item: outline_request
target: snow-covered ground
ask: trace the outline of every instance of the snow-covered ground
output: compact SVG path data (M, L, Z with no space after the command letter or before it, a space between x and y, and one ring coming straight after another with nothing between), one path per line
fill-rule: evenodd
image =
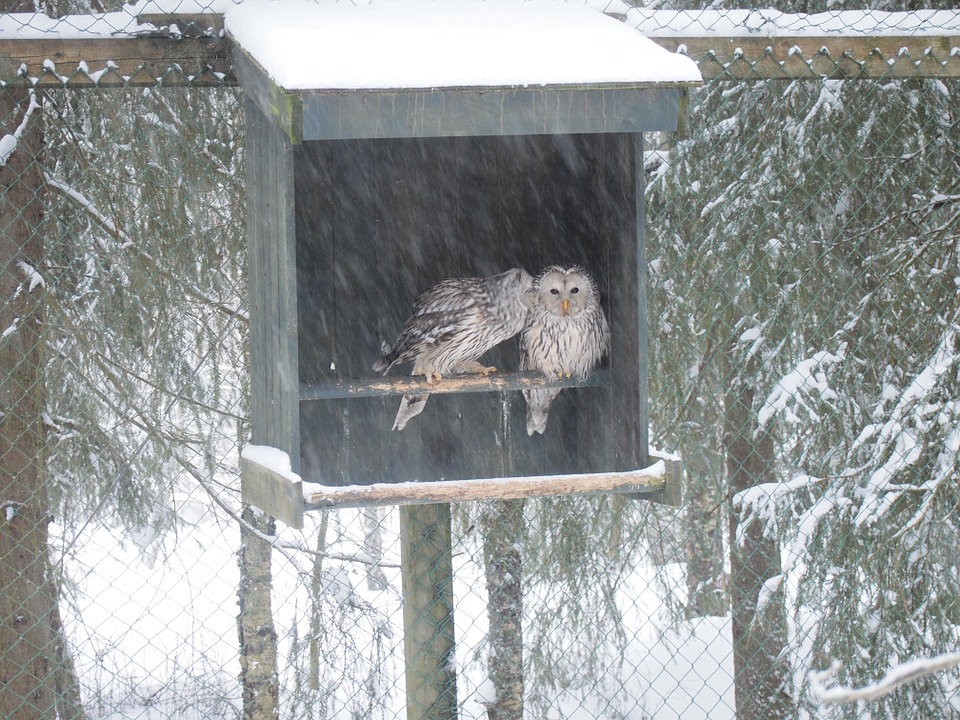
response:
M74 544L75 559L65 567L75 587L64 607L64 618L82 684L83 700L91 717L107 720L154 720L173 717L189 720L234 716L240 702L236 625L239 533L233 523L213 520L200 504L180 504L182 514L196 522L165 538L124 538L119 530L102 527L89 530ZM556 714L545 719L579 720L606 717L613 706L629 718L724 720L733 717L732 664L728 619L703 619L668 628L652 567L638 567L620 586L617 600L623 613L627 642L622 658L612 658L616 677L593 690L573 690L555 700ZM325 701L330 717L353 718L351 711L370 703L377 709L369 717L403 717L403 642L396 512L389 512L383 524L387 586L379 590L368 589L362 564L325 559L323 633L327 642L320 675L329 692ZM481 720L487 714L481 702L490 692L485 670L486 599L481 550L474 541L455 546L455 613L461 718ZM286 549L274 552L274 607L281 657L282 696L289 711L293 686L308 663L301 646L308 630L310 556ZM340 511L331 515L329 553L348 556L360 553L362 523L358 511ZM682 567L661 568L682 588ZM297 542L308 536L283 529L282 542Z

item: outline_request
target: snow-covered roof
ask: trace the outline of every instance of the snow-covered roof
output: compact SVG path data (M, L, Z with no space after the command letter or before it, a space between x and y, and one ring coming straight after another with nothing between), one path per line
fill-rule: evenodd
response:
M281 88L290 90L474 88L616 84L644 85L701 82L701 74L692 59L666 51L632 28L590 6L545 0L444 0L374 0L367 4L284 0L250 0L226 10L225 29Z

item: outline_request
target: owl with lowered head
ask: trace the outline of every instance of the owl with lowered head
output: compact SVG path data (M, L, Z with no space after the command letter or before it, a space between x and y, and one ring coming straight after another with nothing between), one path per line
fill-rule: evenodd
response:
M609 324L601 306L599 291L593 277L579 265L562 266L554 265L543 269L533 281L534 304L520 335L521 370L534 370L556 379L575 377L583 379L596 367L609 350L610 340ZM559 393L560 389L533 389L522 391L527 403L527 435L545 432L550 405Z
M406 361L413 361L412 375L424 375L431 384L435 384L448 374L495 372L496 368L482 366L476 359L501 342L514 336L521 330L533 301L532 290L533 279L523 268L514 268L503 273L487 277L446 279L423 291L413 302L414 312L407 320L394 344L373 366L374 371L386 374L393 366ZM403 395L392 429L401 431L409 420L424 410L428 395Z

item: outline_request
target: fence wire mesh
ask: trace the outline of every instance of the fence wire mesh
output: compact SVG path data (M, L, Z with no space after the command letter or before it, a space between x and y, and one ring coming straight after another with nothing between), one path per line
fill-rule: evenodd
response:
M249 440L243 101L237 87L35 89L21 78L1 91L0 312L0 716L26 718L397 718L416 702L434 703L434 718L960 718L960 336L960 86L956 79L927 77L919 64L914 78L785 80L731 70L691 92L682 132L645 137L651 444L682 457L686 497L680 509L614 495L309 512L299 532L241 505L238 452ZM19 33L84 22L18 14ZM694 22L744 22L745 11L691 11ZM403 659L414 625L437 656ZM956 22L956 13L908 13L928 30ZM866 11L867 31L882 31L889 15ZM417 567L418 587L404 587L400 566ZM612 8L645 28L645 9ZM415 591L423 617L406 618ZM784 3L783 12L826 9ZM450 538L452 556L435 552Z

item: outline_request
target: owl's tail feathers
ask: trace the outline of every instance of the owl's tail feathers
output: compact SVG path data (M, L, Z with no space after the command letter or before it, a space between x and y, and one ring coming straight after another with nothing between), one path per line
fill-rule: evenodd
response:
M528 436L532 436L536 432L544 435L548 418L549 405L540 407L529 406L527 410L527 425L526 425Z
M392 430L397 431L402 431L410 419L420 414L424 410L429 395L404 395L402 399L397 413L395 419Z
M530 390L522 392L528 403L526 416L527 422L527 432L530 437L535 433L545 434L550 405L560 390Z

